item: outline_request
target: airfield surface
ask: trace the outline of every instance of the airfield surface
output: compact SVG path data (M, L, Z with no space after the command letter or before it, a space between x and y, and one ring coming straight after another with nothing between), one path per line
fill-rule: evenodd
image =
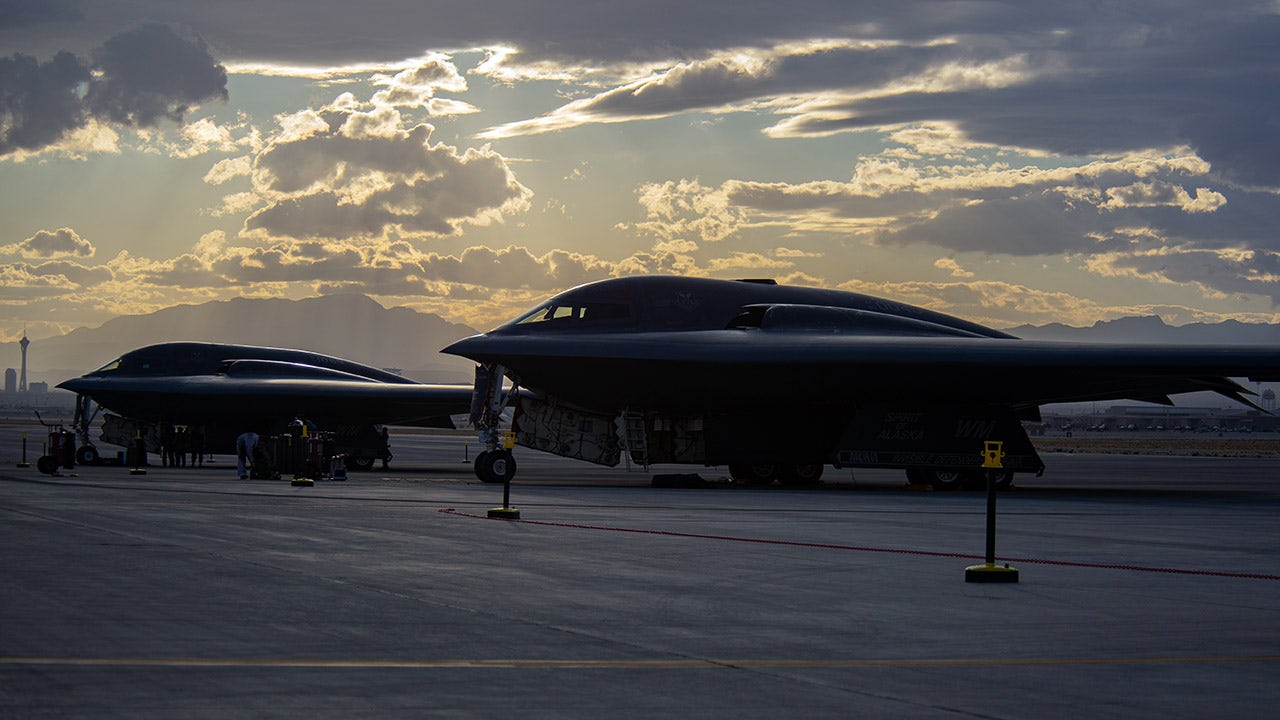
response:
M900 473L829 471L823 487L810 490L730 487L718 469L695 469L711 483L704 489L653 489L648 472L602 469L517 449L520 471L511 493L521 521L487 519L486 510L501 504L502 488L475 482L465 434L394 434L392 467L300 488L283 481L239 481L227 456L202 469L80 467L55 478L15 466L16 432L0 430L0 716L78 718L267 717L615 717L1138 718L1271 716L1280 698L1280 472L1278 459L1047 454L1044 478L1023 477L1000 499L997 556L1021 570L1017 584L966 584L964 568L982 561L985 501L982 493L908 491Z

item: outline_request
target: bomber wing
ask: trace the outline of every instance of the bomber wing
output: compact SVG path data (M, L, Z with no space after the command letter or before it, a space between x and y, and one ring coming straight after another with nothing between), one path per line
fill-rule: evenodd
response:
M1229 378L1245 377L1258 381L1280 380L1280 350L1264 347L1230 347L1078 344L981 337L849 335L829 332L726 329L722 330L558 335L476 335L444 349L483 363L500 363L524 387L569 399L585 407L793 405L797 408L872 400L978 402L1027 407L1050 403L1114 399L1168 401L1168 395L1209 389L1244 403L1247 390Z
M301 414L318 422L368 423L409 425L434 424L440 417L467 412L472 392L468 386L397 384L312 378L283 378L273 377L239 378L214 375L205 376L146 378L103 378L83 377L63 382L59 387L90 397L100 405L124 416L140 420L160 420L190 424L224 421L244 422L264 418L280 418Z

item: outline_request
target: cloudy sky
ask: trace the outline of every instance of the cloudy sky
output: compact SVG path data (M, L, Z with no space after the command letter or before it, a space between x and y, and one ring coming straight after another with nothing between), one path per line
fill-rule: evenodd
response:
M43 337L171 305L242 296L295 297L356 291L486 329L554 291L595 279L643 272L759 278L880 294L999 326L1060 321L1080 325L1127 315L1157 313L1173 324L1224 319L1280 322L1280 0L1195 2L737 0L620 2L473 0L465 3L244 0L0 0L0 340Z

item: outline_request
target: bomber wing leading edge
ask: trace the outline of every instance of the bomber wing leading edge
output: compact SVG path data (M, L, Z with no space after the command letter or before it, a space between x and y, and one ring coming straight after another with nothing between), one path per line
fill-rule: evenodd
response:
M1170 404L1169 395L1208 390L1252 406L1235 377L1267 382L1280 379L1280 350L1264 347L1182 347L1025 341L980 325L917 307L850 292L774 285L771 281L734 281L673 277L635 277L603 281L571 289L492 331L461 340L443 350L478 362L476 394L485 399L471 416L488 448L476 461L480 478L500 482L514 473L514 459L496 443L503 376L523 389L512 428L520 445L608 465L616 464L627 451L635 462L728 465L734 478L755 482L813 482L825 465L905 468L913 479L955 484L977 473L984 439L1005 442L1007 472L1040 472L1043 468L1019 421L1038 418L1041 404L1126 398Z

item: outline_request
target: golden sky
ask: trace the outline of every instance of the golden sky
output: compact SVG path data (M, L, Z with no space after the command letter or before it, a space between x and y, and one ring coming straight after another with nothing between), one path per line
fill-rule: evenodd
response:
M170 305L236 297L299 297L356 292L486 329L553 292L590 280L639 272L763 278L888 296L996 326L1054 322L1082 325L1129 315L1160 315L1168 321L1277 321L1280 98L1280 20L1275 2L1101 4L1065 2L587 2L351 3L17 0L0 6L0 340L49 336Z

